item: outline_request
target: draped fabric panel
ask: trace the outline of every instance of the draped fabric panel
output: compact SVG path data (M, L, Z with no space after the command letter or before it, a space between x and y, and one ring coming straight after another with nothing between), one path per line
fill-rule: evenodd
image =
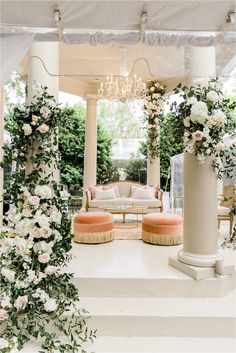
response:
M35 35L31 33L26 33L22 34L6 34L1 36L0 41L0 51L1 69L0 82L0 86L3 86L9 78L21 59L25 54L30 47L34 39Z

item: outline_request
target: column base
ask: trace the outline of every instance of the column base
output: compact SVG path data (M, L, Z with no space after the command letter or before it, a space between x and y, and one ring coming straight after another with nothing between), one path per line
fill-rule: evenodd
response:
M216 261L221 260L223 260L223 256L222 255L218 253L210 255L207 255L195 254L187 252L182 249L178 253L178 260L186 264L199 267L215 267L216 265Z

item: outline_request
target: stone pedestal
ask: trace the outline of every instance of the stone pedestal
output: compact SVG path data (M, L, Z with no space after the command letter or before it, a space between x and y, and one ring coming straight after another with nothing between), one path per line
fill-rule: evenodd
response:
M207 157L204 164L200 166L199 162L194 154L185 153L184 158L184 223L183 248L178 254L178 259L183 262L195 266L211 267L216 265L216 260L220 260L223 257L217 253L217 209L217 177L212 168L212 157Z
M148 159L147 164L147 184L150 185L160 185L160 159L161 158L157 157L154 159Z

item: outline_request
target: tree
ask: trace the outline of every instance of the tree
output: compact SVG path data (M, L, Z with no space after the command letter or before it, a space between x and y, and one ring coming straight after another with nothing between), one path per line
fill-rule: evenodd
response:
M60 170L61 172L61 182L68 185L78 184L83 185L84 156L85 138L85 116L86 112L84 106L78 104L71 108L64 108L68 117L67 124L62 127L59 132L59 148L61 156ZM112 140L105 128L99 123L97 130L97 179L100 183L107 180L107 170L112 166L111 153Z
M142 121L141 117L142 111L139 107L137 101L133 104L128 103L114 102L104 101L100 101L98 107L98 120L106 127L110 134L112 138L139 138L143 137L144 133L142 129Z

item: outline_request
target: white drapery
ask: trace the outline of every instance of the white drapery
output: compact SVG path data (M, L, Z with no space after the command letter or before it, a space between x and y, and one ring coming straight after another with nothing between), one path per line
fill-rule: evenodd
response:
M0 40L1 66L0 85L3 86L9 78L12 73L21 59L25 54L34 40L35 35L31 33L26 33L22 34L3 35Z

